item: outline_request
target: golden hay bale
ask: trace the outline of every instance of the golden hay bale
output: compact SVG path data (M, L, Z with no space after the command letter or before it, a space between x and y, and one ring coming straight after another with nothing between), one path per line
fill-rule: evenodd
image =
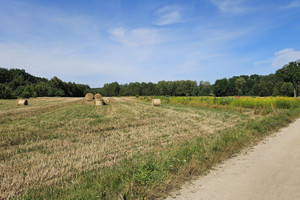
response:
M104 102L101 100L95 100L95 104L96 106L100 106L104 105Z
M103 98L103 105L108 105L109 104L109 100L107 98Z
M101 100L102 102L102 98L101 94L95 94L94 97L96 100Z
M87 101L89 100L83 99L82 99L81 103L84 105L95 105L95 100Z
M88 101L92 101L94 99L94 95L92 93L88 93L85 95L85 99Z
M19 100L18 101L17 105L28 105L28 101L26 99L22 100L21 99Z
M160 106L161 104L161 100L159 99L152 99L152 106Z

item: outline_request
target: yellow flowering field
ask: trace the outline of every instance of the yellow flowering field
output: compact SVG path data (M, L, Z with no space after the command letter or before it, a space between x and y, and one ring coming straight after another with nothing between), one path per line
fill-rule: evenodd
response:
M254 109L258 113L262 113L266 114L279 109L290 109L295 108L300 106L300 98L286 97L228 97L177 97L161 96L160 98L163 103L183 105L187 105L201 107L210 107L227 108L232 109L239 108L243 108ZM157 98L156 96L152 98Z

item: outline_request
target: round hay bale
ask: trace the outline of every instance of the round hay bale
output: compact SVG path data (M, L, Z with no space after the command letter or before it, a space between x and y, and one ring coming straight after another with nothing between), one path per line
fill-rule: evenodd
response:
M22 105L28 105L28 100L24 99L25 100L18 100L17 106L18 104L19 106Z
M100 106L104 105L104 102L101 100L96 100L95 103L96 106Z
M89 101L92 101L94 99L94 95L92 93L88 93L85 95L85 99Z
M152 99L152 106L160 106L161 104L161 100L159 99Z
M83 98L81 102L83 106L84 105L95 105L95 100L87 101L89 100L84 99Z
M104 100L103 98L103 103L104 105L108 105L109 103L109 101L106 97Z
M102 102L102 95L100 94L95 94L94 97L96 100L101 100Z

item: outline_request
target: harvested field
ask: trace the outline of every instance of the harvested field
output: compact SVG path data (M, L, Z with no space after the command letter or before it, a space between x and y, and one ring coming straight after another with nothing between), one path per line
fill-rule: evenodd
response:
M41 98L31 99L28 107L18 107L14 100L0 100L1 111L0 144L0 184L1 198L19 198L36 188L53 187L68 187L79 183L83 172L104 170L114 166L121 162L122 160L144 155L150 152L166 151L169 147L199 138L205 138L213 136L218 136L221 131L233 128L255 118L262 118L262 116L239 112L174 105L163 105L155 108L149 103L126 97L127 98L104 98L111 103L106 106L93 106L81 105L81 98Z

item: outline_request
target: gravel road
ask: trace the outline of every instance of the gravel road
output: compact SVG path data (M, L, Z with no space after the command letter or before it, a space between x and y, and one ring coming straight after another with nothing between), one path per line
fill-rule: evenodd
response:
M172 194L168 199L185 200L272 200L300 200L300 118L288 127L283 129L279 132L274 134L256 146L225 162L211 171L208 175L201 177L197 180L184 185L181 190Z

